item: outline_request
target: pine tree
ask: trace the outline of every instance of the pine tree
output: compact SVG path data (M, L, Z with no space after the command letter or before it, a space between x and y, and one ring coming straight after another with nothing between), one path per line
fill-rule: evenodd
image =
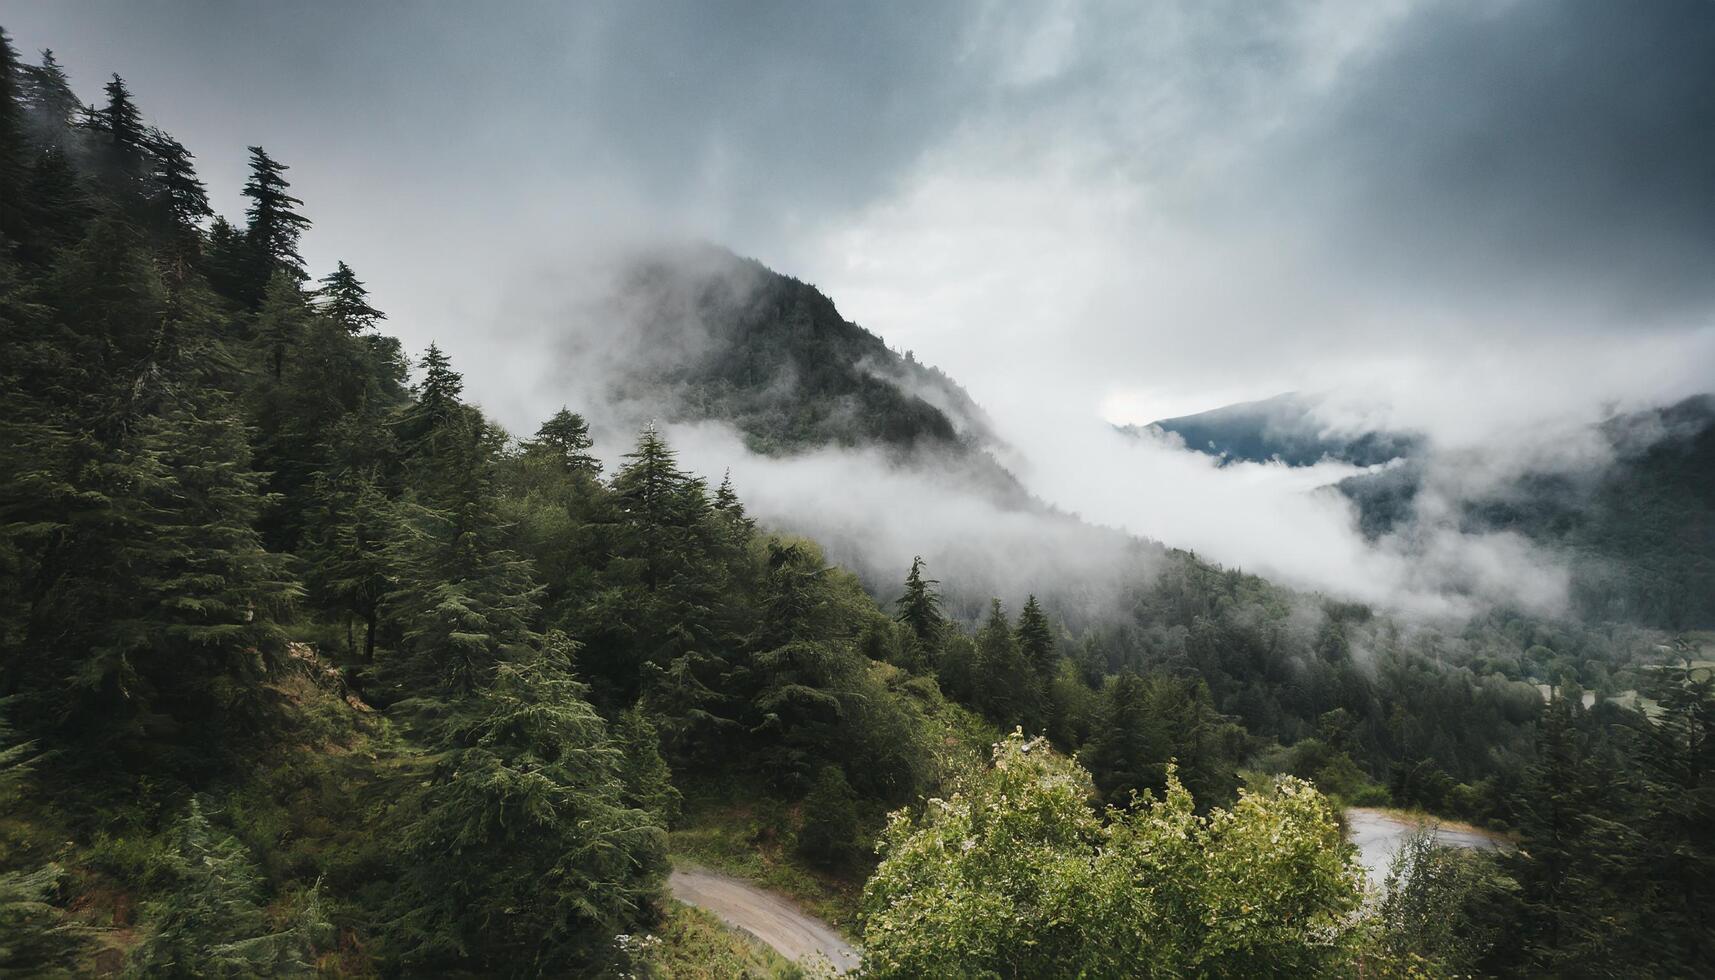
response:
M316 532L307 551L310 589L320 604L340 617L346 625L348 655L365 664L373 664L383 604L392 587L393 569L389 563L390 547L400 537L401 529L394 504L385 497L372 471L322 476L315 490L317 509L313 517ZM354 620L364 625L361 650L355 636Z
M277 384L283 379L287 359L300 345L307 326L308 310L296 279L284 271L277 271L269 283L253 329L263 354L267 375Z
M153 177L156 209L172 255L177 260L184 261L195 257L200 250L201 240L200 222L212 214L203 182L196 175L192 154L174 138L159 130L151 130L147 142L154 162Z
M802 821L797 840L799 850L813 862L826 866L839 866L849 861L859 850L860 823L856 808L856 796L838 766L823 766L802 805Z
M43 49L39 66L21 66L21 92L22 102L39 141L46 146L57 146L63 149L66 136L80 107L80 103L70 86L68 77L50 49Z
M1051 628L1034 595L1030 595L1019 616L1016 631L1016 640L1021 651L1040 677L1045 679L1052 678L1056 672L1059 658Z
M936 580L923 578L924 563L921 556L915 556L905 584L905 592L896 602L896 620L906 624L920 643L929 651L938 651L946 624L941 612Z
M649 813L660 827L668 827L678 818L682 800L681 794L672 784L672 773L661 753L660 736L655 726L640 708L634 707L619 714L614 723L613 738L621 752L620 777L625 790L621 798L627 806Z
M0 871L0 976L29 976L69 973L69 956L74 946L74 930L60 924L61 910L54 905L64 873L58 865L49 863L33 869ZM10 817L12 809L20 802L37 758L35 742L17 740L6 715L9 704L0 698L0 817Z
M1134 673L1125 671L1109 679L1101 693L1091 739L1079 755L1079 760L1090 772L1105 802L1114 806L1129 806L1134 793L1140 795L1164 789L1171 752L1165 720L1153 712L1148 682Z
M504 528L494 510L494 434L481 419L458 419L446 426L439 454L418 470L422 501L405 509L404 529L386 554L395 586L385 605L403 629L402 658L393 670L407 690L469 691L488 683L498 662L516 657L538 638L531 628L541 591L529 561L505 547Z
M624 805L620 751L570 671L571 642L551 634L539 654L500 663L490 686L458 705L432 732L439 762L426 787L397 811L407 818L399 836L402 879L396 890L388 956L406 973L457 972L569 975L600 972L599 959L616 933L627 931L657 894L667 866L665 831L647 812Z
M287 193L290 184L283 176L288 167L274 160L259 146L251 146L250 177L241 193L252 201L247 211L248 223L244 238L249 250L248 286L250 306L260 301L267 285L277 271L284 271L297 282L307 279L298 245L301 234L311 223L295 209L304 202Z
M1715 681L1705 669L1701 675L1689 665L1662 669L1653 692L1660 713L1644 719L1639 728L1642 741L1638 755L1643 782L1641 813L1635 817L1642 847L1640 876L1652 900L1642 937L1649 950L1648 961L1665 974L1690 975L1715 959L1715 928L1706 911L1715 901Z
M146 126L128 88L120 76L114 73L104 87L106 105L88 118L85 125L98 134L97 149L100 172L122 204L131 207L144 196L146 180L151 166Z
M1588 736L1580 730L1580 708L1556 692L1542 711L1537 744L1537 761L1528 770L1525 791L1516 805L1521 848L1509 863L1523 889L1522 946L1532 968L1552 974L1577 973L1599 974L1617 969L1624 950L1621 940L1633 927L1622 896L1615 893L1614 885L1625 878L1624 855L1637 852L1629 830L1606 816L1627 790L1618 770L1597 771Z
M416 400L402 415L398 424L400 444L408 453L423 457L433 457L447 427L464 416L465 408L461 400L463 385L462 375L453 369L450 360L432 341L418 365L425 372L422 382L415 388Z
M385 314L371 306L367 301L368 291L345 262L339 261L333 273L320 280L321 288L315 292L319 310L354 334L375 328L380 321L386 318Z
M1042 681L1024 658L1014 637L1000 600L991 599L990 615L977 634L976 703L984 714L1004 729L1020 726L1031 732L1039 732L1045 722L1042 700Z
M539 428L533 440L527 444L527 449L552 460L567 472L582 472L593 476L601 471L601 463L589 451L593 445L587 421L582 416L563 407Z
M167 859L165 872L171 884L161 898L144 905L145 920L150 926L143 941L131 955L131 968L142 976L312 976L315 935L329 928L317 912L314 892L308 897L307 913L283 931L270 931L262 903L263 881L244 846L235 838L214 828L199 803L195 798L171 832L176 847Z

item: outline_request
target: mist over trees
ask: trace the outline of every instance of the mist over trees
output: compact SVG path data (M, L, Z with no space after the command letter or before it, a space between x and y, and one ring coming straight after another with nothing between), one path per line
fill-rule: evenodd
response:
M606 469L582 406L564 406L528 435L505 432L468 398L459 368L438 345L408 357L352 266L313 271L300 254L312 207L293 195L289 165L252 145L242 220L213 216L192 152L158 129L118 75L87 108L50 51L26 66L0 32L0 885L0 973L158 975L604 975L640 969L622 938L663 926L673 835L726 787L784 815L782 854L862 895L856 920L874 976L1346 975L1361 964L1453 971L1694 975L1712 961L1709 882L1715 881L1715 710L1701 642L1612 621L1548 621L1501 608L1455 626L1412 623L1165 549L1151 575L1110 583L1124 602L1100 618L1057 604L1052 581L964 609L927 561L902 553L895 578L873 593L811 540L756 521L730 477L711 487L652 424ZM658 369L705 416L731 419L767 451L867 442L956 462L1009 500L1017 488L983 451L981 414L950 381L891 353L805 284L775 278L741 300L697 293L691 303L737 305L712 359ZM1338 821L1341 806L1380 802L1476 822L1514 835L1506 854L1452 857L1422 846L1383 907L1370 913ZM771 384L784 371L800 377L791 399ZM900 387L897 370L950 407Z

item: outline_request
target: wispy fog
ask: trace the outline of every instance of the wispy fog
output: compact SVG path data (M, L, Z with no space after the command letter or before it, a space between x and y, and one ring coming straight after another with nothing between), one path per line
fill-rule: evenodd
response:
M1459 503L1529 468L1589 470L1608 452L1588 427L1611 414L1715 388L1715 90L1715 6L1705 2L1330 0L1133 3L1064 0L1026 9L985 1L808 8L798 4L449 5L110 3L71 1L8 9L5 23L22 52L52 45L86 100L111 70L125 75L146 116L194 150L218 210L238 216L246 145L261 142L284 163L315 224L303 244L314 273L350 261L411 350L438 340L467 376L467 391L521 433L563 403L596 412L613 451L649 404L606 410L605 369L629 358L671 356L604 303L610 256L636 240L709 239L819 285L853 319L965 384L1011 452L1003 460L1042 500L1086 518L1289 581L1436 615L1501 600L1553 611L1565 602L1565 570L1515 537L1458 533ZM898 574L921 551L944 577L985 575L1012 599L1047 577L1099 584L1131 556L1070 522L1003 511L864 453L758 460L713 427L675 433L691 462L715 478L727 465L762 517L821 535L864 568ZM1336 392L1319 410L1331 430L1421 431L1431 446L1417 519L1394 536L1366 542L1343 498L1320 488L1350 472L1341 466L1216 465L1167 444L1121 440L1108 423L1142 423L1287 391Z

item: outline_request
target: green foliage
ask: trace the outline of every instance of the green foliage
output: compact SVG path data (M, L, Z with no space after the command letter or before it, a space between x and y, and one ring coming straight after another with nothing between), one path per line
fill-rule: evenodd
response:
M844 775L836 766L826 766L820 772L803 802L801 822L797 840L801 852L813 862L826 866L839 866L851 860L859 846L860 823L856 808L856 798Z
M243 844L212 826L196 800L170 832L175 846L164 869L170 883L162 898L145 906L146 939L131 953L130 971L139 976L307 976L313 974L311 950L328 925L322 920L314 890L306 898L302 911L278 930L268 920L261 903L262 882Z
M1359 906L1358 875L1347 859L1334 814L1324 799L1307 785L1288 778L1267 795L1242 795L1236 807L1198 817L1189 794L1169 772L1167 797L1129 812L1109 811L1106 821L1087 805L1093 789L1085 772L1038 740L1015 734L996 746L993 767L949 798L931 800L920 817L896 813L883 836L883 860L865 890L865 970L876 976L1046 977L1139 975L1294 976L1331 972L1350 962L1357 943L1351 916Z
M603 956L607 939L639 919L665 870L666 835L651 814L625 805L620 751L585 698L586 689L571 676L566 640L551 637L539 657L500 663L492 682L432 723L433 743L440 750L432 777L399 811L402 878L393 903L397 917L390 929L389 958L414 971L460 963L479 970L562 972ZM426 703L425 714L445 710ZM498 921L492 910L508 911Z
M1492 853L1457 849L1439 845L1433 831L1415 833L1404 842L1392 861L1377 918L1380 950L1398 962L1422 961L1451 976L1468 976L1482 972L1497 945L1507 939L1507 924L1517 919L1517 884L1503 872Z

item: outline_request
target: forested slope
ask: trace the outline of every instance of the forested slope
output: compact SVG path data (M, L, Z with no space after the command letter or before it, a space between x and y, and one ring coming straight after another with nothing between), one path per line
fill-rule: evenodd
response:
M931 568L912 562L879 602L807 540L755 524L733 485L708 486L648 427L609 473L597 462L583 417L563 409L524 437L502 431L467 399L461 374L436 346L408 360L353 269L307 270L297 247L312 223L281 162L253 146L242 222L213 217L189 150L151 126L119 77L85 110L51 56L26 67L0 42L0 937L0 971L198 975L645 975L671 969L639 934L676 931L662 888L672 832L693 829L717 792L744 792L760 817L740 843L864 891L860 925L875 975L916 976L974 963L1000 976L1109 975L1124 961L1172 973L1351 973L1359 962L1527 972L1577 965L1684 973L1707 961L1712 718L1708 680L1671 666L1696 640L1496 614L1464 624L1421 627L1172 553L1157 575L1118 584L1124 601L1106 622L1069 624L1028 594L995 599L975 631L945 614ZM873 440L910 452L980 453L978 420L872 379L877 345L809 287L762 276L721 315L724 342L661 383L703 415L735 419L765 450ZM1329 799L1345 797L1426 806L1516 829L1518 854L1468 868L1413 906L1358 918L1359 892ZM1514 940L1457 946L1426 924L1498 918ZM874 428L822 404L832 399L878 412ZM1583 710L1580 685L1605 695ZM1545 708L1536 683L1560 685Z

